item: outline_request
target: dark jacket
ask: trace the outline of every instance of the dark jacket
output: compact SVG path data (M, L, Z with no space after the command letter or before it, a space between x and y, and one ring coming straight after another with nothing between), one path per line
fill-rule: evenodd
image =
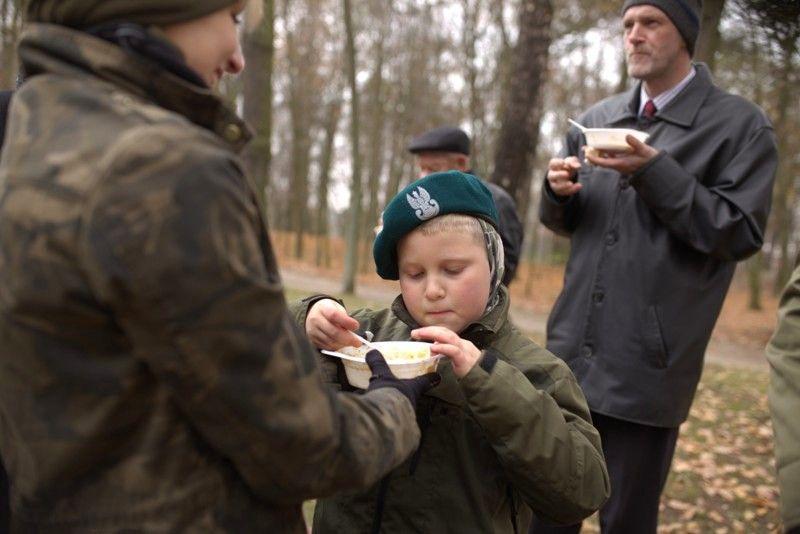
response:
M19 48L29 78L16 94L0 174L0 451L12 481L13 529L20 532L305 532L300 506L305 499L369 487L408 456L418 443L419 433L411 403L395 389L382 389L365 395L333 394L321 379L314 351L287 311L275 258L256 198L236 153L247 139L246 128L218 96L112 44L60 26L29 24Z
M0 532L6 532L9 527L9 514L10 508L9 497L8 478L4 467L0 460ZM0 155L1 157L4 139L8 109L10 105L10 101L13 91L0 91Z
M782 296L779 310L778 325L766 351L771 368L771 374L769 390L769 401L775 435L775 449L778 479L780 490L781 513L786 530L800 529L800 416L800 335L800 264L798 264Z
M417 413L423 433L420 447L411 458L367 492L348 494L318 501L314 523L314 533L367 533L378 523L386 533L499 533L527 532L532 512L556 522L575 523L599 508L609 495L609 483L598 432L591 425L587 405L574 377L563 362L518 332L508 320L508 294L504 289L501 304L460 334L484 351L481 361L464 377L458 380L448 362L438 365L443 382L423 396ZM407 340L416 324L398 296L391 308L379 311L362 310L352 313L363 329L373 332L377 340ZM296 315L302 325L305 321L305 306Z
M519 218L514 200L508 192L498 185L484 180L484 183L491 192L498 214L498 230L503 244L505 273L503 279L503 283L508 286L514 278L519 263L524 235L523 226Z
M758 251L763 242L778 154L773 130L765 114L751 103L714 86L706 65L696 64L697 75L677 97L656 114L655 120L637 119L640 86L595 105L579 118L587 127L629 127L650 132L649 144L661 150L658 156L633 176L621 176L615 171L584 164L576 177L584 189L565 200L556 197L545 182L540 209L540 220L550 228L571 238L571 250L565 273L564 287L548 320L548 349L568 362L580 382L592 411L633 422L675 428L686 419L701 371L704 353L734 272L736 262ZM584 141L578 129L568 131L564 155L579 155Z
M0 91L0 150L2 150L5 135L6 125L7 116L10 105L10 101L13 91Z

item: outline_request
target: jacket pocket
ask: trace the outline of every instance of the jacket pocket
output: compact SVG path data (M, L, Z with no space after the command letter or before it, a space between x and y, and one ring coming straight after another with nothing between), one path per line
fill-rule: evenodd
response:
M667 367L668 359L668 352L663 338L661 324L657 306L649 306L646 311L643 335L644 343L644 349L647 359L658 368L662 369Z

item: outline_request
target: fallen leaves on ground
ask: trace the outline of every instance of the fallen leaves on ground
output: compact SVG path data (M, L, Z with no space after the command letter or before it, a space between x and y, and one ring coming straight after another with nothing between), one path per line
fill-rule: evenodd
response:
M766 397L768 373L756 370L730 369L709 365L705 369L688 421L682 426L672 470L662 500L659 532L704 532L725 533L780 532L780 525L772 443L773 439Z

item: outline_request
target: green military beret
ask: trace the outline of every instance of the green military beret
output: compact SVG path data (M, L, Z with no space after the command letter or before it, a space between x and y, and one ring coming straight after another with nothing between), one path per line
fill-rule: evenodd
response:
M402 238L423 223L435 217L452 213L466 214L485 219L496 228L498 219L496 208L490 192L480 179L472 175L457 171L448 171L431 174L413 182L397 194L389 203L383 213L383 227L374 241L373 253L378 275L385 279L395 280L399 279L397 251L397 245Z

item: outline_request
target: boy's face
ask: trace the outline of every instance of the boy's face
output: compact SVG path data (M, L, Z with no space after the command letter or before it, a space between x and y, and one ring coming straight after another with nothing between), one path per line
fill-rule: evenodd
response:
M414 319L422 326L444 326L458 333L483 315L490 293L490 270L485 246L469 234L460 232L442 232L427 236L416 229L403 238L398 245L399 271L399 280L404 303Z

